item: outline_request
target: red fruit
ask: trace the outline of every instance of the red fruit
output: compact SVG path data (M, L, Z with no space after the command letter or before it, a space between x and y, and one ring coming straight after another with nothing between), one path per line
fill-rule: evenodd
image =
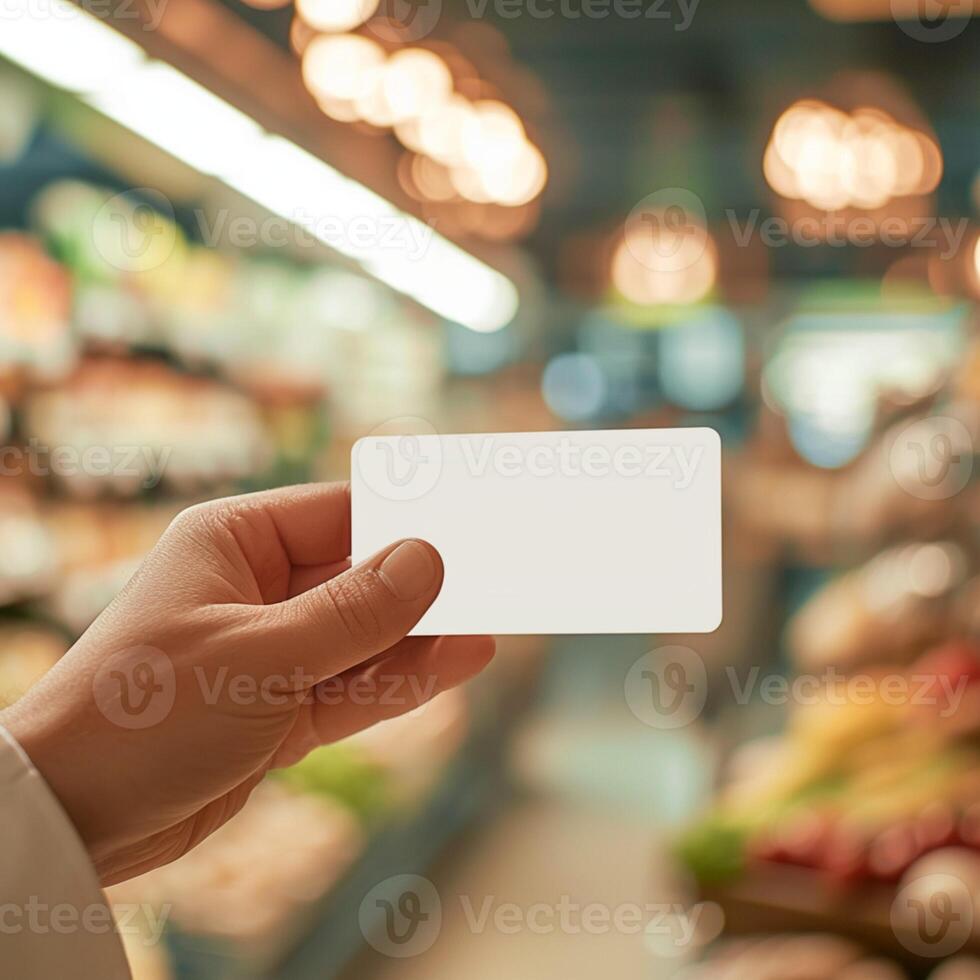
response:
M887 828L874 837L870 843L868 854L868 869L872 877L885 881L896 881L918 855L914 825L907 820Z
M792 815L780 823L772 835L774 852L780 855L779 860L805 867L818 868L822 866L825 850L834 830L835 818L829 814L812 811L804 811Z
M782 863L788 862L788 856L783 849L777 836L770 832L766 831L751 841L748 848L750 860L777 862Z
M920 854L932 850L953 844L957 838L957 821L952 807L948 804L937 801L926 806L919 814L914 823L914 836L917 849Z
M827 815L810 810L793 813L752 841L751 855L761 861L773 861L783 864L795 864L807 868L819 868L827 840L833 828L833 819Z
M950 641L928 651L913 664L912 673L918 675L923 674L947 677L954 680L964 677L971 681L980 680L980 647L971 641L959 639Z
M848 825L840 824L828 842L824 854L823 868L834 881L844 885L866 881L870 876L869 863L869 839L866 833Z
M909 677L912 682L913 700L920 705L928 705L940 711L949 708L951 691L965 682L969 687L980 680L980 646L965 640L953 640L931 650L917 660L910 669Z

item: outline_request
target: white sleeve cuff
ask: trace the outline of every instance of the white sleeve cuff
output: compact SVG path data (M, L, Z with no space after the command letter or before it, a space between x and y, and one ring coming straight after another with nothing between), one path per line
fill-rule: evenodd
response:
M102 980L130 980L130 971L116 929L111 910L83 844L63 808L16 740L0 725L0 832L4 841L0 854L0 941L5 974L23 980L50 980L55 977L90 977Z

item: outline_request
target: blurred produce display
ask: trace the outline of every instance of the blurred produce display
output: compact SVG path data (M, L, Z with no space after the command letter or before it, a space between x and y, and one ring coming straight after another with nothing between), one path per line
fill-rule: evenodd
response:
M712 815L681 842L681 853L702 880L723 880L750 870L758 862L783 862L819 870L843 884L896 880L923 854L955 843L970 847L980 846L975 825L980 797L980 749L970 737L977 731L977 690L973 686L980 677L980 644L957 638L930 649L908 668L869 668L862 675L802 676L795 681L801 694L785 734L763 743L746 743L731 760L733 780L726 787Z
M244 479L262 472L270 462L271 442L258 407L247 396L209 379L182 374L159 362L86 359L53 389L34 391L23 400L23 430L29 441L45 446L57 446L78 453L80 469L95 470L101 461L112 490L126 495L164 483L168 488L188 493L196 489ZM63 484L71 493L83 496L98 493L100 481L90 473L69 473ZM88 457L88 468L81 462Z
M144 903L170 911L171 925L193 934L235 940L245 944L286 944L293 930L301 926L299 915L314 901L322 897L360 853L365 838L355 814L329 797L294 793L269 780L254 792L244 809L196 849L174 863L110 889L110 899L116 903Z

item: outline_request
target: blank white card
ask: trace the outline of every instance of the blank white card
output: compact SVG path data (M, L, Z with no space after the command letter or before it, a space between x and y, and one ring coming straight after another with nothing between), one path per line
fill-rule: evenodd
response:
M712 632L722 618L720 438L709 427L562 432L379 436L360 439L352 450L352 558L359 562L399 538L423 538L439 549L446 567L442 592L414 630L414 634L578 634Z

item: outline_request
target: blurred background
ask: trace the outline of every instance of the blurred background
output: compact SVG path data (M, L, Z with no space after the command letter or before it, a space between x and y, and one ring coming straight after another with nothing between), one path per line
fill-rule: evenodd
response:
M443 432L712 425L723 437L725 623L711 636L502 637L494 666L473 684L270 777L239 816L182 861L113 889L112 899L138 913L124 936L137 980L173 978L670 977L742 980L966 980L980 976L980 509L974 467L980 429L980 25L974 0L419 0L7 0L0 17L0 705L18 698L101 612L178 510L197 500L285 483L346 478L355 439L425 424Z

